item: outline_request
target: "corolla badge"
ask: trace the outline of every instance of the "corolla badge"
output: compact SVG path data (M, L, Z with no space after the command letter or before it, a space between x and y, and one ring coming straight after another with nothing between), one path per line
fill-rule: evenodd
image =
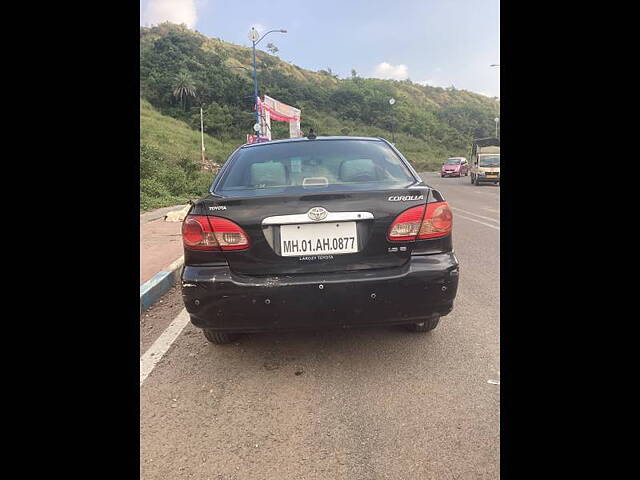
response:
M424 196L422 195L410 195L406 196L392 196L388 197L388 201L409 201L424 200Z
M326 218L328 214L328 211L322 207L314 207L309 210L307 214L310 219L316 221L320 221Z

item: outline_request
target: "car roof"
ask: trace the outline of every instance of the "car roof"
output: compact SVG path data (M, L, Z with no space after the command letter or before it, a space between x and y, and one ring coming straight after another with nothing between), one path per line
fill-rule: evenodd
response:
M243 145L241 148L254 148L266 145L271 145L275 144L299 142L316 141L341 140L375 141L382 141L387 142L384 139L376 137L368 137L346 136L319 136L314 139L310 139L306 137L283 139L269 141Z

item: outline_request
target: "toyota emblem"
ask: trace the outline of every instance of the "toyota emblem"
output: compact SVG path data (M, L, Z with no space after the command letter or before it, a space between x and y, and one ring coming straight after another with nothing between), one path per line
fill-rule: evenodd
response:
M326 218L328 214L328 211L322 207L315 207L311 209L310 209L307 215L312 220L316 221L320 221Z

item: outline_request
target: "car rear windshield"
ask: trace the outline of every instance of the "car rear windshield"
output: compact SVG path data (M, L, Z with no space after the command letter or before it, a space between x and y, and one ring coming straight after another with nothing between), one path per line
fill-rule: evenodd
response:
M483 155L479 157L479 166L484 167L499 167L500 165L500 155Z
M446 160L445 164L452 165L459 164L461 163L461 159L447 159L447 162Z
M313 140L268 144L240 149L227 170L215 188L216 193L232 196L262 196L282 194L308 193L310 191L341 191L373 189L403 188L416 182L417 180L394 151L385 142L374 140Z

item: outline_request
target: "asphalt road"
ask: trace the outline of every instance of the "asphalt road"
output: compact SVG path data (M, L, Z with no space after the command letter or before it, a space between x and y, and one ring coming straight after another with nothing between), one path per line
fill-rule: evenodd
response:
M442 319L438 328L428 334L413 334L399 327L274 334L246 335L233 345L213 346L189 323L140 387L141 479L150 479L439 479L499 479L499 409L500 405L499 322L499 185L472 186L468 177L441 179L438 174L424 173L423 179L442 192L454 210L454 247L461 265L459 289L453 312ZM141 349L146 349L176 315L175 296L141 322Z

